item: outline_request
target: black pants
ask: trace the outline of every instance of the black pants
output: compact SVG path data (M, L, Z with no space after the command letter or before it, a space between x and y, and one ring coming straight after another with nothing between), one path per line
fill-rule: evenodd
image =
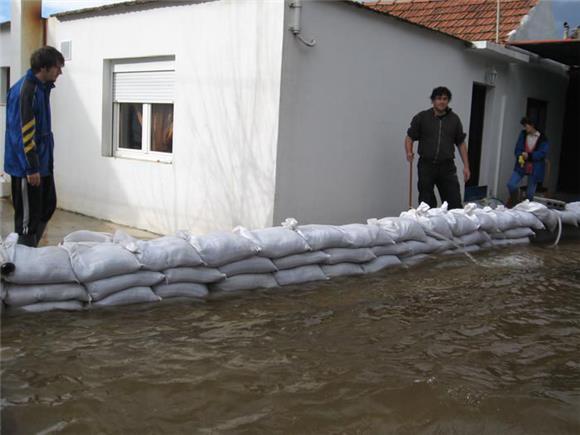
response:
M15 231L20 235L18 243L34 247L38 245L48 222L52 216L56 208L56 192L53 175L42 177L40 186L33 186L28 183L27 178L11 177L12 187L12 200L15 212Z
M434 192L435 185L439 192L442 201L447 201L450 209L463 207L461 199L460 188L457 176L457 170L453 160L448 160L436 162L431 161L420 158L418 164L418 180L419 202L425 202L432 208L437 207L437 201Z

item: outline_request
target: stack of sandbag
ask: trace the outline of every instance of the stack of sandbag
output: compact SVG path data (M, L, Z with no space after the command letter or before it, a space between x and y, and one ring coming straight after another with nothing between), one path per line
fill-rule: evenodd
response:
M487 212L495 219L497 230L490 234L491 238L491 244L497 247L519 245L530 243L530 237L535 236L535 230L539 230L544 228L544 224L532 213L523 210L513 209L507 209L503 206L499 206L494 209Z
M85 286L91 298L90 307L101 307L159 301L160 299L152 290L152 286L164 279L163 275L157 272L145 271L140 271L141 265L134 254L120 244L112 241L104 242L82 241L64 242L60 245L68 253L72 267L77 280Z
M475 213L476 205L472 203L465 205L464 209L453 209L445 212L443 215L448 221L453 237L452 248L444 252L444 254L455 254L470 253L478 251L483 248L490 247L491 238L486 231L482 229L480 221ZM497 229L494 225L493 230Z
M38 248L33 248L17 244L18 234L10 234L3 244L3 250L7 260L15 264L15 270L7 276L2 278L7 282L3 282L4 301L9 308L30 312L39 312L55 310L81 310L84 303L90 301L86 290L78 281L73 271L67 251L57 246Z
M565 212L567 213L568 217L566 218L562 218L562 221L567 220L569 219L568 223L569 225L578 226L580 225L580 201L576 202L574 202L566 204L566 208ZM575 217L575 219L576 223L574 225L573 221Z
M166 236L148 240L138 240L118 230L112 240L134 254L142 269L132 274L139 276L141 282L147 281L148 285L152 287L155 294L162 299L181 298L205 298L208 294L207 283L214 282L224 277L217 270L205 267L205 263L189 241L189 234L181 232L172 236Z

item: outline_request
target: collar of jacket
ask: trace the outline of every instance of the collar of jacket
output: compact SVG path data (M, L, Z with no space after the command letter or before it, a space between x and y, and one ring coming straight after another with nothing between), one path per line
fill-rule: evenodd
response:
M54 82L43 82L37 78L34 72L30 69L29 68L26 74L26 79L33 82L44 89L49 90L55 87Z
M434 107L432 107L431 110L433 117L440 119L445 117L449 115L452 111L453 110L449 107L447 107L445 111L442 115L438 115L436 112Z

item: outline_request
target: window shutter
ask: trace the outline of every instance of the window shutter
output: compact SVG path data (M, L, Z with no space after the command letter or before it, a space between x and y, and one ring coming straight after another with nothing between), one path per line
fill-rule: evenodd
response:
M174 61L161 61L156 59L151 61L137 62L118 61L113 68L113 96L114 102L122 103L124 102L147 103L174 103L174 98L175 78Z

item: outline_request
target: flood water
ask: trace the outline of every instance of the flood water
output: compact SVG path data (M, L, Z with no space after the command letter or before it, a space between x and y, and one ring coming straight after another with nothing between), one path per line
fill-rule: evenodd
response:
M368 277L344 279L281 290L247 293L201 303L169 303L89 312L2 316L2 433L248 433L335 434L375 433L580 434L580 243L573 242L551 249L539 245L477 254L478 265L459 257L431 261L408 269L391 270Z

